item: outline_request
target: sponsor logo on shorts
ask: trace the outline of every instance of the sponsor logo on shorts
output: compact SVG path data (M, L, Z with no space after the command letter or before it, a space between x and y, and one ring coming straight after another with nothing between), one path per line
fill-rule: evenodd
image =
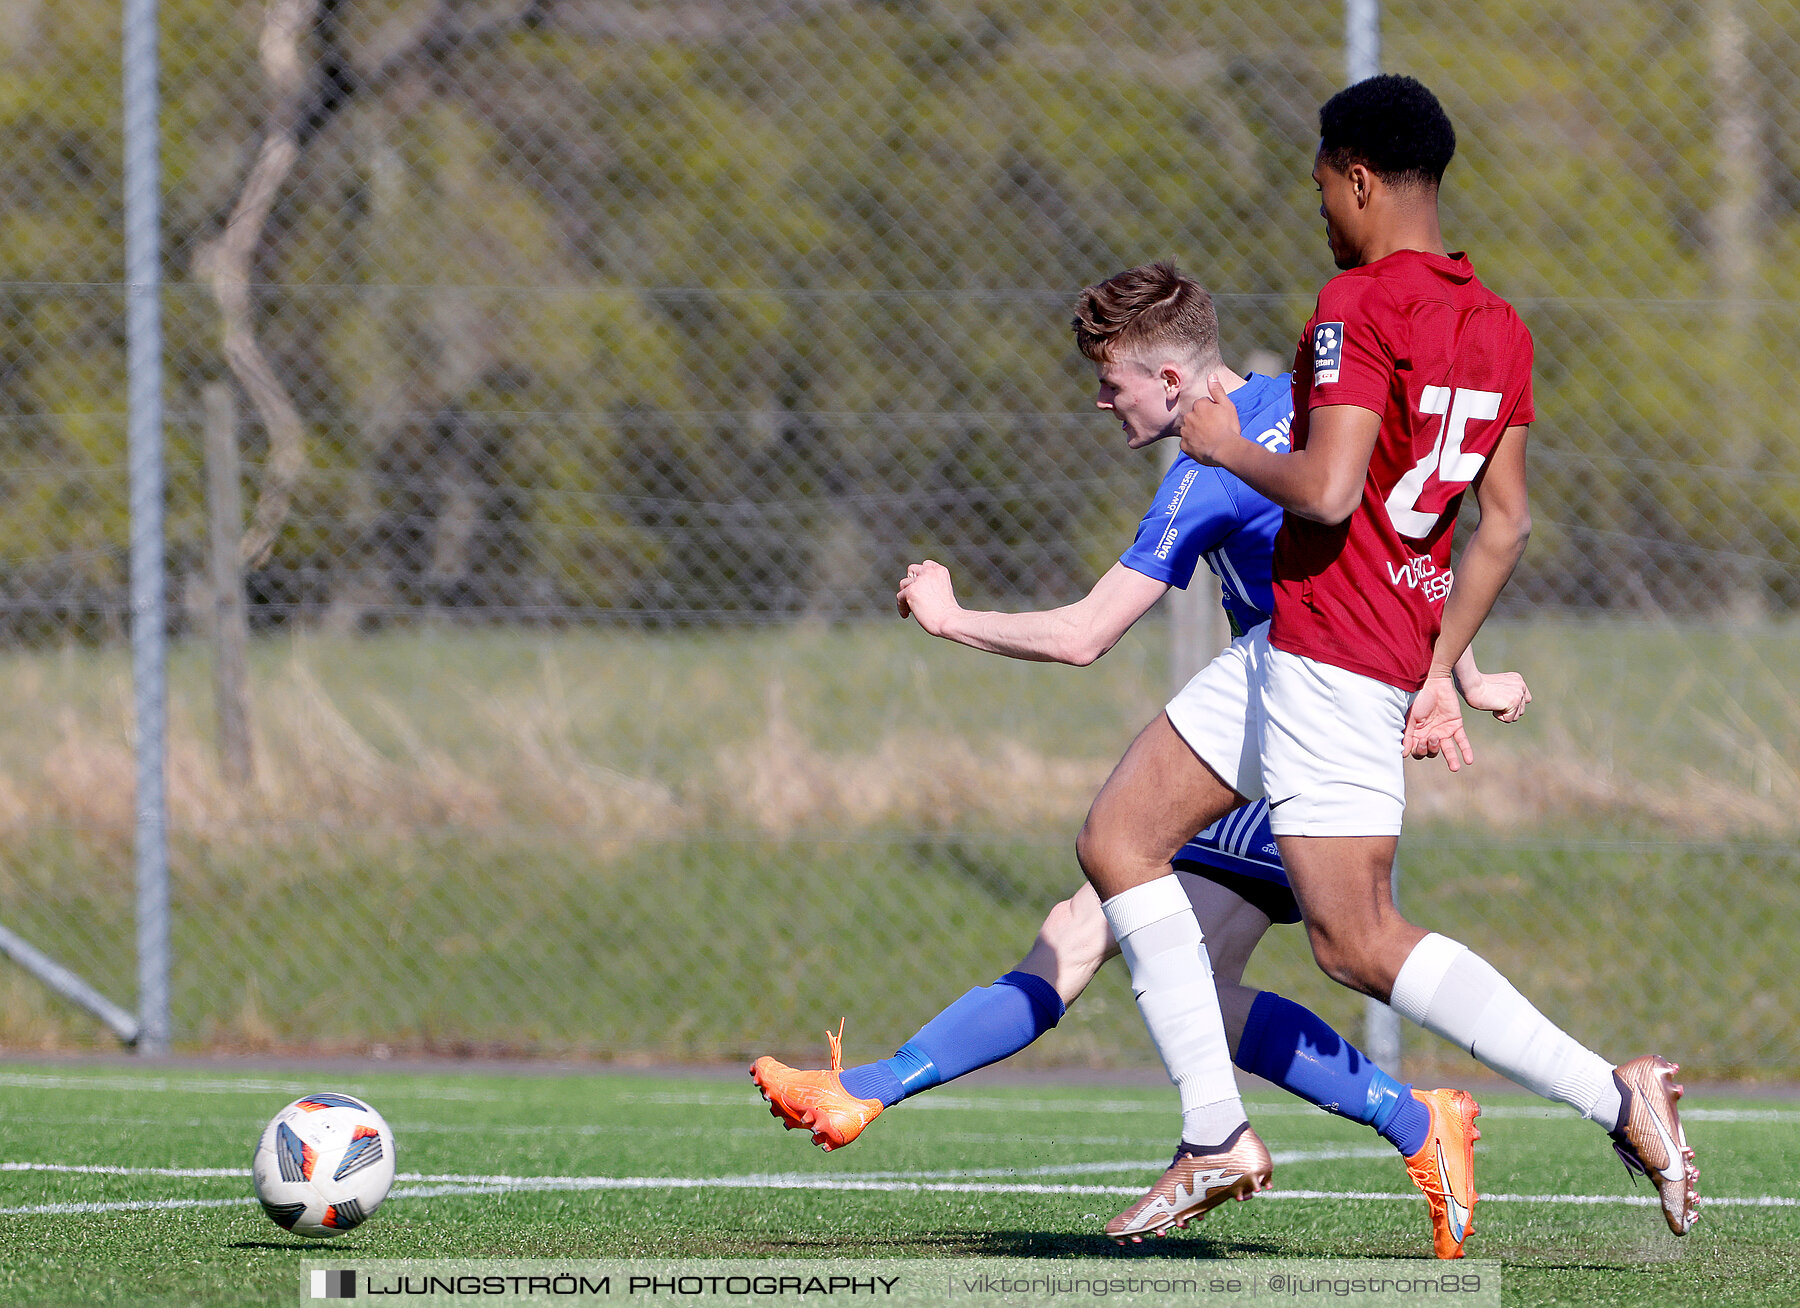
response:
M1341 322L1322 322L1315 326L1313 336L1313 367L1315 384L1327 384L1336 383L1340 376L1345 325Z

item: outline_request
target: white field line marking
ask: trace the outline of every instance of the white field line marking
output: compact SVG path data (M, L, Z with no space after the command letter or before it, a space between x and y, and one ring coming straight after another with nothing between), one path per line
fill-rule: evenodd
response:
M983 1178L1092 1175L1157 1170L1165 1165L1159 1158L1047 1165L1036 1167L842 1173L833 1176L803 1173L756 1174L759 1178L782 1182L815 1180L876 1181L904 1180L925 1181ZM166 1168L63 1164L39 1162L0 1162L0 1173L36 1172L109 1176L155 1176L185 1178L247 1178L252 1174L249 1168ZM398 1173L395 1180L403 1181L501 1186L604 1182L608 1177L532 1177L444 1174ZM1274 1162L1286 1164L1347 1159L1388 1158L1392 1149L1360 1147L1275 1152Z
M223 1094L285 1094L293 1097L320 1090L322 1078L306 1082L257 1079L188 1079L95 1074L90 1076L0 1072L0 1088ZM976 1096L924 1095L906 1102L908 1111L985 1111L1027 1113L1138 1114L1171 1114L1174 1110L1162 1100L1144 1102L1074 1098L1017 1100ZM340 1088L363 1097L500 1103L510 1096L455 1086L383 1085L372 1092L364 1082L342 1081L323 1088ZM623 1092L612 1097L615 1102L670 1106L740 1108L761 1103L753 1094L696 1091L688 1092ZM1682 1110L1683 1120L1725 1122L1800 1122L1800 1110L1762 1109L1712 1109L1696 1106ZM600 1134L647 1129L637 1126L608 1124L534 1127L421 1125L414 1130L489 1130L518 1134L540 1130ZM1576 1119L1574 1109L1549 1104L1484 1106L1483 1116L1490 1119ZM1252 1116L1314 1116L1323 1111L1308 1104L1292 1102L1252 1102ZM75 1120L109 1124L151 1120L100 1116Z
M390 1123L399 1134L458 1134L508 1136L563 1136L580 1137L622 1135L665 1138L690 1137L767 1137L770 1126L650 1126L619 1123L558 1125L552 1124L498 1124L419 1122L390 1117ZM64 1116L5 1113L0 1127L14 1124L185 1127L217 1126L222 1120L255 1124L250 1133L255 1134L266 1119L260 1111L255 1114L224 1114L208 1119L181 1119L100 1115ZM1161 1145L1161 1136L1091 1138L1007 1133L981 1136L981 1142L1039 1142L1066 1145ZM947 1134L936 1137L941 1140L972 1142L968 1137Z
M399 1134L415 1133L464 1135L602 1137L620 1135L662 1138L766 1137L771 1126L651 1126L616 1123L596 1124L495 1124L431 1122L389 1118ZM1162 1135L1051 1135L1022 1132L950 1132L936 1132L933 1138L941 1143L1078 1146L1107 1148L1164 1147L1167 1138ZM216 1125L219 1119L183 1119L98 1115L68 1116L7 1114L3 1123L117 1126L123 1125L188 1126ZM1800 1121L1800 1113L1775 1110L1692 1109L1682 1112L1684 1122L1758 1123ZM1483 1118L1508 1116L1575 1119L1573 1113L1550 1107L1524 1106L1484 1110ZM1318 1113L1315 1108L1292 1104L1293 1115ZM245 1115L241 1120L261 1124L261 1112L253 1119ZM1257 1106L1258 1115L1267 1111L1267 1106ZM1387 1156L1379 1148L1373 1156ZM1284 1104L1279 1115L1289 1115Z
M1058 1185L1023 1183L860 1181L850 1178L751 1175L735 1177L541 1177L445 1178L445 1183L406 1186L391 1192L391 1200L526 1193L675 1189L826 1190L845 1192L1130 1196L1141 1195L1142 1186ZM0 1208L0 1216L59 1215L249 1206L252 1198L63 1203ZM1600 1205L1653 1206L1660 1202L1652 1196L1491 1194L1482 1196L1482 1202ZM1412 1201L1418 1196L1410 1193L1356 1191L1272 1190L1258 1196L1265 1200L1326 1200ZM1763 1196L1704 1199L1703 1207L1800 1207L1800 1198Z
M204 1178L227 1177L246 1177L252 1174L248 1168L175 1168L127 1167L26 1162L0 1162L0 1172L44 1172L115 1176L155 1176Z
M1168 1151L1169 1136L1163 1134L1126 1136L1074 1136L1058 1134L1053 1135L1007 1132L933 1132L932 1140L939 1143L1002 1144L1014 1145L1029 1144L1044 1144L1062 1147L1076 1146L1091 1147L1132 1147L1145 1146Z
M907 1111L958 1110L1029 1113L1073 1113L1115 1115L1145 1113L1175 1114L1171 1103L1078 1099L1019 1099L929 1094L905 1101ZM756 1098L710 1091L626 1092L613 1097L619 1102L672 1106L733 1108L760 1102ZM1800 1110L1758 1109L1714 1109L1694 1107L1681 1109L1683 1121L1748 1122L1800 1122ZM1482 1117L1489 1119L1579 1119L1576 1111L1560 1104L1483 1106ZM1290 1102L1251 1102L1250 1116L1316 1116L1324 1111L1309 1104Z
M424 1134L587 1137L625 1135L641 1138L766 1137L772 1128L768 1124L753 1126L652 1126L615 1123L599 1124L498 1124L421 1122L389 1117L390 1123L399 1135ZM1067 1147L1166 1147L1168 1138L1163 1133L1130 1135L1076 1135L1017 1132L953 1132L934 1132L933 1139L941 1143L1003 1144L1014 1145L1045 1144ZM255 1124L251 1134L260 1129L263 1116L223 1116L205 1120L99 1115L70 1116L5 1114L0 1126L19 1123L66 1125L189 1127L216 1126L220 1121L232 1120Z
M0 1121L0 1126L27 1123L37 1125L60 1125L153 1126L166 1128L216 1126L222 1122L235 1121L249 1122L258 1119L248 1114L239 1115L223 1114L205 1119L194 1118L180 1119L165 1117L134 1117L107 1115L64 1116L54 1115L19 1114L8 1111Z
M79 1203L60 1203L0 1209L0 1215L16 1216L45 1215L73 1215L139 1211L161 1211L184 1208L215 1208L254 1205L256 1200L247 1197L226 1199L182 1199Z
M305 1082L242 1078L221 1079L213 1078L143 1077L99 1074L80 1076L38 1073L0 1072L0 1087L27 1089L55 1089L160 1093L239 1094L285 1094L294 1097L327 1089L344 1089L359 1096L368 1096L367 1083L322 1076ZM457 1086L424 1084L410 1086L400 1082L379 1087L375 1096L382 1099L411 1099L502 1102L510 1097L497 1092L483 1092Z
M1167 1167L1168 1163L1161 1157L1144 1160L1122 1160L1050 1165L1026 1168L997 1168L926 1171L838 1173L841 1178L859 1180L884 1180L897 1179L926 1180L1018 1176L1090 1175L1134 1171L1159 1172ZM1278 1151L1272 1154L1272 1162L1285 1165L1319 1161L1334 1161L1348 1159L1387 1159L1396 1155L1391 1147L1358 1146ZM806 1176L813 1174L784 1174Z
M613 1123L599 1124L496 1124L425 1122L389 1117L390 1123L399 1135L422 1134L591 1137L625 1135L641 1138L766 1137L773 1128L767 1124L752 1126L672 1126ZM938 1132L932 1137L941 1143L1008 1144L1049 1144L1064 1147L1166 1147L1167 1137L1163 1134L1084 1136L1014 1132ZM0 1126L15 1124L184 1127L216 1126L221 1121L252 1123L251 1134L260 1129L265 1119L262 1114L223 1115L205 1120L103 1115L72 1116L7 1113L0 1121Z
M924 1095L905 1101L908 1111L945 1110L972 1110L1030 1113L1059 1112L1097 1114L1175 1113L1171 1101L1145 1102L1073 1098L1060 1100L979 1098L943 1095ZM619 1102L666 1106L734 1108L760 1103L755 1096L702 1091L676 1092L625 1092L614 1097Z
M1503 1202L1563 1205L1601 1205L1660 1206L1660 1200L1656 1196L1634 1195L1584 1195L1481 1193L1478 1198L1479 1203ZM1350 1192L1277 1189L1265 1192L1256 1197L1281 1199L1384 1200L1413 1199L1417 1195L1388 1192ZM1743 1197L1716 1197L1702 1195L1700 1207L1800 1207L1800 1197L1761 1196Z

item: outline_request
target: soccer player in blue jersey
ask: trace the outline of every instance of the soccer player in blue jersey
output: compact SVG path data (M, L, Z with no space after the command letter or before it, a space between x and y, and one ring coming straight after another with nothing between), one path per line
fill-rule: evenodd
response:
M1165 475L1131 545L1084 599L1062 608L1030 613L972 612L957 604L947 569L932 561L911 566L897 596L898 609L930 633L1007 657L1087 665L1102 655L1172 586L1186 588L1202 559L1217 574L1234 637L1269 621L1272 547L1282 511L1230 474L1182 456ZM1414 1091L1385 1074L1313 1013L1287 999L1239 983L1249 956L1272 923L1301 920L1269 827L1267 802L1259 801L1232 812L1184 846L1173 861L1210 948L1216 990L1236 1064L1330 1111L1369 1124L1408 1158L1424 1154L1434 1137L1440 1100L1463 1091ZM1011 1055L1051 1029L1117 948L1093 888L1085 886L1050 911L1029 953L991 986L971 989L929 1022L891 1058L844 1070L837 1036L831 1036L832 1069L801 1071L762 1057L751 1071L775 1115L828 1150L849 1145L886 1106ZM1079 346L1097 367L1099 408L1118 417L1132 449L1177 433L1184 414L1216 378L1228 392L1246 439L1285 452L1293 412L1289 377L1239 376L1223 366L1210 296L1167 263L1129 270L1082 292L1074 325ZM1530 696L1516 674L1483 677L1470 657L1457 668L1469 705L1515 721Z

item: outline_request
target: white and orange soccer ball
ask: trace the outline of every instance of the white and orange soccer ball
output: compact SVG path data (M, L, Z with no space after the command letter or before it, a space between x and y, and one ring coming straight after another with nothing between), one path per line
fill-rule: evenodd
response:
M268 1123L257 1144L252 1169L256 1194L269 1218L285 1230L307 1237L328 1238L342 1234L369 1219L385 1200L395 1176L395 1146L392 1132L380 1114L363 1101L338 1091L306 1095L285 1107Z

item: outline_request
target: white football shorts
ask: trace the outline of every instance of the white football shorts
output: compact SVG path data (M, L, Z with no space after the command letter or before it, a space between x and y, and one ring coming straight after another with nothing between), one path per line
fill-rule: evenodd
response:
M1269 798L1271 830L1277 835L1336 836L1398 835L1404 808L1403 730L1413 693L1335 666L1270 647L1266 622L1234 641L1169 702L1166 711L1178 734L1223 781L1247 799Z

